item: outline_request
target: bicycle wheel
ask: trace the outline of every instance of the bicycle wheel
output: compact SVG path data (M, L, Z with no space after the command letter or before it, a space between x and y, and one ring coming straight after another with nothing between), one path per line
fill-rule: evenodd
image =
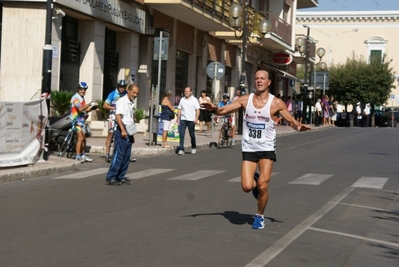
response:
M73 133L72 131L71 136L71 137L68 143L67 150L67 158L72 158L75 153L75 149L77 140L77 137L74 131Z
M218 142L218 148L220 149L224 146L225 140L225 130L223 126L220 129L219 133Z
M71 132L68 132L68 133L64 139L63 143L60 145L57 155L59 157L63 157L69 146L70 142L71 141L73 132L69 131Z
M226 147L231 148L232 146L232 140L233 142L232 133L232 128L230 125L228 129L226 132Z

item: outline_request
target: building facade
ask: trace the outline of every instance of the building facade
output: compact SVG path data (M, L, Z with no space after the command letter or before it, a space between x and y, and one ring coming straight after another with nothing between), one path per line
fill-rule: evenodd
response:
M296 20L296 34L305 34L307 30L304 26L309 27L311 37L317 41L317 47L323 47L326 52L323 60L329 67L333 64L344 64L348 57L352 57L353 53L369 62L371 57L378 57L382 59L385 54L387 60L393 60L390 66L394 69L395 77L394 88L391 93L395 98L387 100L386 106L399 106L399 23L399 10L396 11L348 11L342 12L336 11L332 12L311 12L301 11L297 13Z
M266 0L240 1L204 0L194 1L188 0L172 1L150 0L55 0L18 1L0 0L1 33L0 68L0 101L17 101L38 98L42 89L42 70L44 41L47 34L46 27L47 4L51 1L51 45L52 49L51 72L51 90L76 91L77 81L85 81L90 85L86 96L87 100L98 100L105 99L109 92L115 89L117 80L122 79L136 83L141 89L138 99L138 107L144 108L148 114L151 99L155 103L160 99L165 88L173 91L173 102L177 105L185 87L190 86L197 97L204 88L216 103L223 92L229 92L232 96L240 86L248 93L254 89L253 80L254 72L259 68L269 70L272 76L271 93L291 96L296 79L296 75L295 26L297 9L317 6L317 0ZM214 61L220 62L226 68L223 76L216 80L207 76L207 66ZM229 8L236 4L241 6L244 11L240 18L248 23L232 24L232 16ZM156 57L156 43L161 34L167 41L167 45L161 48L167 57L159 63ZM282 63L274 61L274 55L278 53L282 53L292 60ZM269 23L267 30L259 30L258 25L265 20ZM94 123L97 119L93 112L88 121Z

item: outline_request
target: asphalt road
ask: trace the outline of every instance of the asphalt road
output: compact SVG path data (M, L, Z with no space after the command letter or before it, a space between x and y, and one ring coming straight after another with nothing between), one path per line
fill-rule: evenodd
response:
M84 163L79 173L68 172L50 176L0 184L0 266L55 266L59 267L82 266L230 266L304 266L308 267L331 266L398 266L399 262L399 145L397 128L335 128L330 130L301 133L277 137L277 157L270 186L270 198L266 213L266 227L262 230L253 230L251 226L256 208L255 199L242 191L239 180L241 159L240 148L226 149L200 149L196 155L143 157L130 165L128 177L133 179L133 185L106 186L104 180L108 165L97 155L93 163Z

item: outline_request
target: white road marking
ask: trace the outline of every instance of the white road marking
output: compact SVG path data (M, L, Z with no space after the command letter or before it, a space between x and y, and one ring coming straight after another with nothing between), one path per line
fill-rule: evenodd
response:
M188 180L193 181L197 180L222 173L226 171L224 170L203 170L195 172L194 172L179 176L167 179L170 180Z
M399 212L397 211L392 210L384 209L368 206L359 205L346 203L339 203L340 205L344 205L360 208L369 209L379 211L390 212L394 214L399 214Z
M127 177L130 179L139 179L151 176L168 172L175 170L176 169L159 169L153 168L155 169L148 169L141 171L131 173L127 173L126 176Z
M362 177L356 181L351 187L361 188L365 188L382 189L385 184L388 180L390 178L372 177Z
M109 168L97 168L99 169L87 170L89 171L76 172L72 174L51 178L54 179L80 179L85 178L91 176L103 174L107 172ZM105 177L104 178L105 180Z
M333 208L343 199L350 193L355 189L353 188L346 188L326 204L310 216L280 239L276 243L266 250L251 262L245 266L250 267L257 267L264 266L268 263L280 253L287 247L296 239Z
M333 176L334 175L324 174L314 174L308 173L310 174L306 174L298 178L293 181L289 182L289 184L296 184L315 185L319 185L326 180Z
M230 180L227 181L229 182L241 182L241 176L234 178ZM275 176L276 175L280 173L278 172L272 172L271 177Z
M309 230L333 234L342 236L349 237L366 241L377 243L389 246L398 247L399 247L399 245L398 243L388 242L376 239L368 238L356 235L349 234L335 231L326 230L318 228L310 227Z

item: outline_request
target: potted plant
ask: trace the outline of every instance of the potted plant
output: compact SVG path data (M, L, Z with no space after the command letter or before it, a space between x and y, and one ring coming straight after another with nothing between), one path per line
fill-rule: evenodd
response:
M97 104L98 102L98 107L97 112L98 110L97 116L98 120L106 120L108 118L109 110L108 110L104 108L103 107L105 100L96 100Z
M141 120L145 118L144 109L145 108L138 108L134 110L134 119L135 123L140 123L140 119Z
M62 116L66 114L70 111L70 102L72 97L75 93L74 92L66 91L52 91L51 94L51 106L53 110L55 116Z

